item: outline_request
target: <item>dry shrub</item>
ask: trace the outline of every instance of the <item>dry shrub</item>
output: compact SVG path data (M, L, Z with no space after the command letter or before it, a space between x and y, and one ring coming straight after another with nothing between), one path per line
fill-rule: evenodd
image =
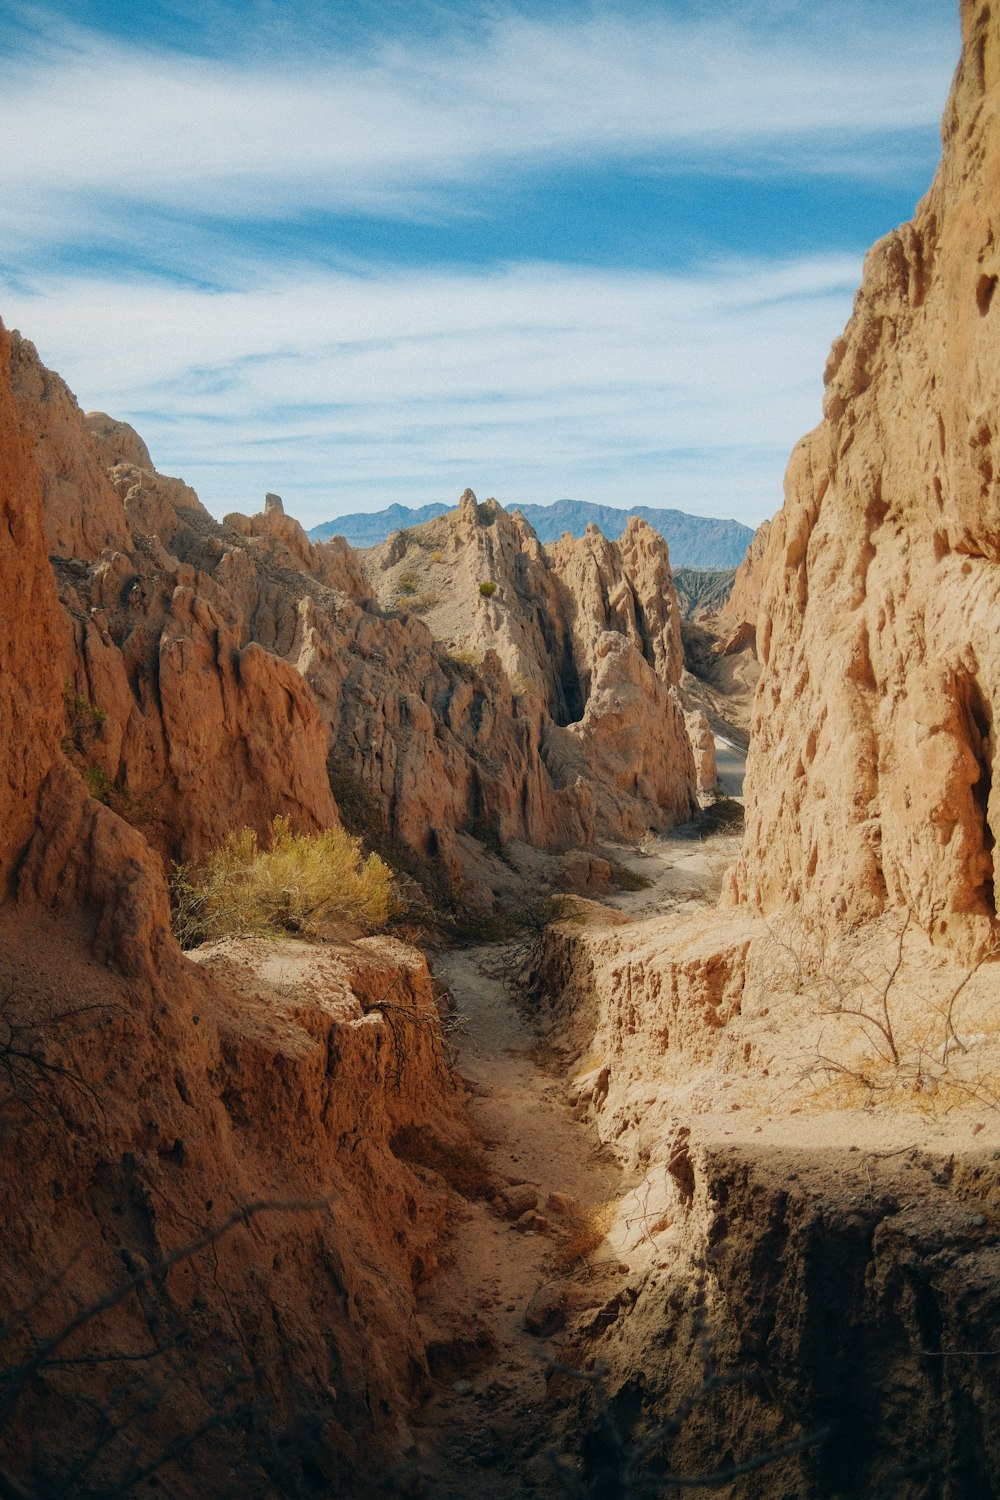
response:
M698 819L698 831L703 836L725 832L738 832L743 829L745 821L745 808L742 802L718 791L711 803L703 809Z
M580 1222L574 1225L568 1238L561 1243L554 1255L555 1264L560 1271L569 1271L595 1253L604 1242L615 1220L616 1206L612 1200L586 1211Z
M289 931L317 937L334 922L348 922L370 933L384 927L389 917L391 870L375 853L363 858L359 841L341 829L328 829L314 835L293 834L287 817L276 816L271 825L269 848L261 849L254 829L246 828L231 834L197 871L179 868L172 883L177 935L184 946L232 935L276 935Z
M653 884L653 880L640 872L634 871L615 859L609 859L610 871L610 877L613 885L620 890L634 892L649 889Z

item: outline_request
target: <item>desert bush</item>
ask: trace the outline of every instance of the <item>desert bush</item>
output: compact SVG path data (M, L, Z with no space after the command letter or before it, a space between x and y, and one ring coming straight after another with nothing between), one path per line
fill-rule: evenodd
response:
M510 929L509 941L496 966L496 973L514 999L528 1011L537 1010L542 997L540 970L548 926L557 921L583 922L583 910L574 898L563 893L509 903L502 911Z
M75 691L71 683L67 681L63 687L63 697L66 731L61 743L64 753L70 756L85 756L99 733L106 719L106 712Z
M578 1222L573 1225L569 1236L557 1249L553 1258L555 1266L559 1271L568 1273L577 1269L582 1262L586 1262L605 1242L608 1233L614 1222L617 1204L612 1200L585 1210Z
M650 878L638 872L632 870L617 860L610 859L610 877L613 885L619 890L635 892L650 888L653 882Z
M440 595L436 592L432 590L423 593L414 595L409 601L409 607L414 613L423 614L437 606L440 601Z
M181 866L175 873L172 890L177 935L184 946L232 935L275 935L289 931L318 936L333 922L345 921L371 932L385 926L389 915L391 871L376 853L363 858L359 840L341 829L328 829L314 835L293 834L287 818L278 816L271 823L269 848L260 848L255 830L248 827L233 833L195 872Z
M485 580L479 584L479 591L482 596L488 598L492 597L497 591L497 584L491 580Z
M474 652L464 648L454 647L447 649L445 654L452 663L467 671L477 671L481 664L481 657Z
M397 580L397 591L400 596L405 597L411 597L417 593L418 583L415 572L408 571L401 574Z
M991 1017L990 985L973 998L977 976L1000 959L1000 943L949 975L941 966L928 964L924 939L909 909L903 908L856 934L829 941L821 929L814 930L792 923L768 922L767 984L779 983L806 1000L821 1028L803 1059L802 1081L813 1084L836 1107L900 1101L932 1115L969 1102L1000 1110L1000 1098L990 1052L996 1039ZM960 1015L966 1004L977 1025L988 1024L988 1032L973 1031L968 1015Z
M712 802L702 811L698 820L698 831L704 835L720 832L735 832L744 829L745 811L743 803L721 792L717 792Z

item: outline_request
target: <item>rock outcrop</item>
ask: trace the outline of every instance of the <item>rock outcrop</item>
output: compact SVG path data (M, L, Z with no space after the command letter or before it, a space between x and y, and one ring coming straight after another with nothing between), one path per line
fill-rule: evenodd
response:
M211 789L228 798L231 774L211 735L228 736L228 755L239 754L239 736L301 733L298 705L310 692L292 668L241 642L193 568L142 551L115 490L96 489L107 513L95 536L121 544L68 571L89 601L67 623L48 558L43 507L50 449L32 388L70 420L60 387L39 377L13 394L10 339L0 325L0 583L20 607L0 613L0 724L8 767L0 788L0 1160L5 1188L0 1224L0 1369L0 1480L6 1494L65 1494L84 1473L89 1492L124 1493L169 1460L171 1493L182 1497L342 1491L348 1482L394 1462L408 1443L407 1409L429 1376L414 1290L435 1265L450 1190L427 1160L470 1147L459 1094L445 1064L436 1002L424 958L388 937L316 948L302 943L232 943L201 953L198 967L183 957L170 932L161 861L138 830L93 796L72 761L63 675L77 628L84 670L121 685L123 719L111 690L100 726L84 704L84 722L138 768L154 751L126 747L138 721L162 726L171 774L206 827ZM148 674L124 625L131 590L154 586L159 600L133 609L161 672ZM188 763L181 767L173 713L187 720ZM224 707L217 714L197 696L214 679ZM60 536L83 538L83 524L68 513ZM15 365L23 375L27 348L15 345ZM243 700L263 717L241 720Z
M720 649L724 654L732 654L748 646L756 653L757 620L764 584L767 545L772 523L766 520L756 530L743 562L737 570L730 593L724 605L716 614L714 623L721 636Z
M633 517L619 541L610 543L594 526L544 549L518 511L510 515L492 499L481 504L466 490L457 512L397 534L365 555L365 575L384 607L413 608L453 654L473 662L496 656L523 712L539 713L544 763L561 786L580 781L593 791L597 831L607 837L632 838L686 819L694 809L695 771L677 691L683 665L679 617L665 542L649 526Z
M171 859L196 860L237 826L263 830L277 812L305 830L337 821L329 774L349 803L373 807L381 835L407 850L416 873L482 904L508 877L468 844L470 835L494 847L518 840L549 850L588 846L596 834L631 839L688 817L694 807L695 772L676 693L680 670L679 625L664 543L642 522L632 521L620 543L610 545L593 529L579 543L566 538L547 560L526 523L468 495L444 528L451 600L469 595L475 607L463 649L448 655L421 618L405 586L407 534L390 540L385 581L400 592L377 601L352 550L340 539L314 546L274 495L256 517L233 513L219 526L189 487L155 472L140 436L101 412L84 419L63 382L41 365L31 344L13 335L14 390L22 423L36 438L49 545L71 629L61 656L78 767L90 785Z
M748 778L748 835L733 890L741 898L769 910L791 901L839 921L860 922L891 906L906 906L937 939L979 951L993 943L995 930L994 851L1000 820L996 771L995 705L1000 701L1000 661L995 626L1000 598L1000 464L996 416L1000 359L1000 230L1000 19L994 5L968 2L962 6L964 50L943 123L943 164L912 222L886 237L869 252L851 323L834 346L826 371L825 421L796 448L787 474L785 503L768 539L758 645L764 669L755 708Z

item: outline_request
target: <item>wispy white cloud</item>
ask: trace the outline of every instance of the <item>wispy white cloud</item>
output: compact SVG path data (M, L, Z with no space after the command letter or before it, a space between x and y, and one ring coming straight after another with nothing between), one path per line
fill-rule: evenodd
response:
M852 257L827 257L778 265L726 264L685 276L583 271L569 267L521 266L493 272L329 274L271 279L267 284L223 294L169 285L108 286L83 277L2 294L1 305L38 343L43 359L66 376L85 407L101 407L136 423L163 469L182 472L213 510L255 507L266 489L276 489L308 524L348 509L453 497L472 480L504 500L549 500L564 495L615 502L655 501L757 521L777 507L784 458L797 436L819 418L820 374L827 346L845 319L860 266Z
M185 55L55 22L44 7L26 11L22 42L0 58L0 313L31 337L87 405L134 420L163 469L184 474L214 511L252 507L273 488L309 523L343 510L453 497L468 483L509 500L651 501L756 521L776 508L787 450L819 414L819 376L830 341L846 319L861 257L815 256L768 264L718 261L686 274L580 269L603 259L581 239L579 264L493 264L488 196L501 183L514 214L545 213L526 182L573 177L585 202L588 176L628 167L628 191L606 193L592 215L629 214L628 193L641 178L655 206L642 220L667 247L672 227L660 218L656 174L820 177L835 172L893 180L941 112L956 48L953 22L935 2L917 25L900 24L922 0L783 1L641 6L550 8L530 16L498 4L474 24L396 30L391 41L358 27L349 48L289 36L285 18L310 7L267 6L273 48ZM413 247L399 221L438 226L429 254L448 255L447 227L481 221L482 232L463 241L466 266L402 270ZM366 220L338 240L324 214Z
M885 171L893 152L872 147L877 137L928 126L938 118L954 56L948 24L901 31L892 16L869 15L863 46L834 50L838 6L831 6L827 31L806 39L700 13L681 21L669 14L536 21L505 11L477 32L369 46L367 52L236 62L144 50L66 27L0 68L0 229L23 241L116 227L126 240L136 231L140 204L174 213L268 217L332 208L363 213L426 213L482 174L573 160L711 163L719 169L842 171L847 150L853 170Z

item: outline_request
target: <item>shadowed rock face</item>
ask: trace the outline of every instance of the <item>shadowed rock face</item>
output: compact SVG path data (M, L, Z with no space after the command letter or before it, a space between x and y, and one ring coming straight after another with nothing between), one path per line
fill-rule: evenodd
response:
M728 598L716 617L716 625L722 635L722 652L728 654L737 651L749 644L756 651L756 628L764 582L764 573L768 539L772 523L766 520L756 530L744 560L738 569Z
M1000 438L996 429L1000 390L1000 215L1000 18L993 4L963 4L964 53L944 118L942 167L912 221L870 251L851 322L832 350L826 373L825 421L797 446L788 469L784 508L773 523L767 547L758 643L764 670L756 702L748 776L748 833L734 889L767 910L790 900L853 922L893 905L910 906L925 929L948 942L976 946L990 942L996 914L993 849L1000 824L994 719L1000 696L1000 654L996 629L1000 599Z

